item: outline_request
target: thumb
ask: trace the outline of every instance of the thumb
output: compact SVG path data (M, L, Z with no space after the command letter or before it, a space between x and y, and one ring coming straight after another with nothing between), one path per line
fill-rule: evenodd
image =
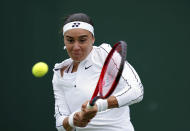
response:
M84 111L85 110L87 105L89 101L86 101L86 102L82 104L81 110Z

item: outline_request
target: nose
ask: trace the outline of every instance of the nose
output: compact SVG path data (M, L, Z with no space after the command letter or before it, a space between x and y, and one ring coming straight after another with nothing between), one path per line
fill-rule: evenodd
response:
M76 41L73 46L73 50L79 50L80 48L79 42L77 41Z

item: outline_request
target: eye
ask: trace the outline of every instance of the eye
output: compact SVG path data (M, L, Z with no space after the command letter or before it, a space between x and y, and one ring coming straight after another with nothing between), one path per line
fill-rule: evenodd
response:
M84 43L86 40L87 39L83 38L79 40L81 42L79 43Z
M73 43L75 41L72 39L68 39L66 40L70 43Z

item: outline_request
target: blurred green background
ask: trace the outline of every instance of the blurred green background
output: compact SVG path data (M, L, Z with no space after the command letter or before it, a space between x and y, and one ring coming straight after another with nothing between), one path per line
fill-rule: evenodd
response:
M145 93L144 100L140 103L131 106L131 119L136 131L186 131L190 130L189 123L190 113L189 90L189 69L190 63L188 59L189 55L190 41L190 2L187 0L119 0L115 1L107 0L84 0L80 1L74 0L40 0L36 1L18 0L2 0L1 3L1 47L1 94L0 131L56 131L55 127L54 110L54 99L51 81L53 73L52 70L55 63L60 62L68 57L66 53L63 49L63 41L61 41L59 32L63 23L62 18L72 13L81 12L87 13L93 19L95 26L96 46L104 42L113 44L119 40L124 40L128 42L128 53L127 60L131 63L138 73L144 85ZM45 61L49 66L49 72L44 78L36 78L32 76L31 71L32 66L39 61Z

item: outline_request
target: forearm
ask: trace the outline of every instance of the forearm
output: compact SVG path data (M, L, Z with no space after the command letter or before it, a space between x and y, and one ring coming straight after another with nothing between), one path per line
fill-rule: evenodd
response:
M120 90L119 90L115 93L114 94L115 98L116 98L118 103L118 107L127 106L128 106L135 103L140 102L143 98L144 91L143 86L139 77L137 73L133 67L127 62L126 62L124 70L122 74L122 78L120 80L121 86Z
M115 96L111 96L107 99L108 105L108 109L114 108L118 108L118 102Z
M141 101L143 97L143 87L141 83L139 86L134 88L126 89L114 95L115 96L110 96L107 100L108 105L108 109L121 107L124 106L128 106L130 105Z
M140 102L143 98L143 95L144 93L142 84L137 85L139 86L135 86L128 88L124 89L123 91L119 92L118 93L114 95L117 100L118 104L118 107L127 106L132 105L132 104Z

